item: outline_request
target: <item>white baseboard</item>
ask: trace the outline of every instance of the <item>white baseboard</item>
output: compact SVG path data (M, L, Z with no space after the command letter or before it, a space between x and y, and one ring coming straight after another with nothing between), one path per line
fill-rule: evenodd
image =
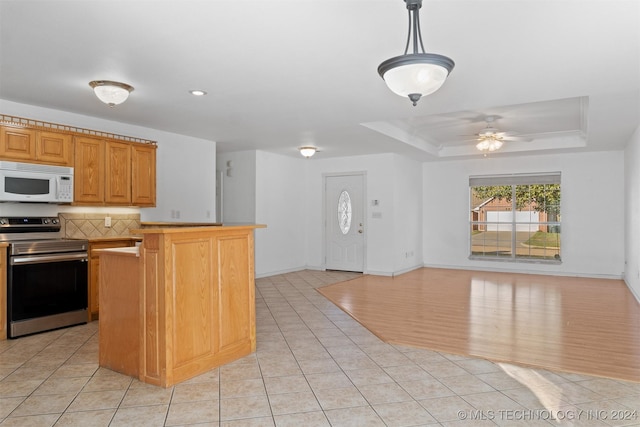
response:
M591 274L575 272L542 271L538 270L529 270L520 268L516 269L509 269L489 267L471 266L447 265L424 264L423 267L432 268L479 271L498 272L530 274L556 276L594 278L602 279L623 280L623 274L618 275L616 274ZM522 266L527 264L518 264Z

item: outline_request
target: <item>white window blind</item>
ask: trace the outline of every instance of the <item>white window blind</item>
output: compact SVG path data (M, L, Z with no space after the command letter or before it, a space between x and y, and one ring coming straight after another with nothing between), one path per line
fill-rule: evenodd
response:
M561 176L560 172L551 172L549 173L525 174L484 175L486 176L469 176L469 187L492 186L519 185L542 184L561 184Z

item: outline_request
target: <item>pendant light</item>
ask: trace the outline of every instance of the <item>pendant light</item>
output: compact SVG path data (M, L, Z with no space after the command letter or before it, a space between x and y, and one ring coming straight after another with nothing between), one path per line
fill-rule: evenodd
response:
M377 71L385 81L390 90L401 96L407 96L412 102L415 107L419 99L434 92L440 88L454 67L454 61L447 57L437 54L425 53L420 29L419 12L422 5L422 0L404 0L408 9L409 27L405 51L403 55L391 58L381 63ZM408 53L410 43L413 48L413 53Z

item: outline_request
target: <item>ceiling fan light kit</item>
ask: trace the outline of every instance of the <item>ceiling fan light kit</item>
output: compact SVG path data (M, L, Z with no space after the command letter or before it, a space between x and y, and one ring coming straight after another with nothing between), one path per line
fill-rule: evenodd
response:
M378 73L385 81L390 90L399 95L408 97L415 107L421 97L431 94L441 87L452 70L455 64L453 60L445 56L431 53L425 53L420 28L419 11L422 6L422 0L404 0L408 9L409 25L406 47L403 55L391 58L381 63L378 68ZM413 53L408 53L410 43L413 48Z
M503 143L500 139L492 138L488 138L480 141L476 146L477 149L481 151L487 151L492 152L497 150L501 148L503 144Z
M497 129L493 124L496 120L496 116L487 116L485 119L486 127L477 134L476 140L479 141L476 145L477 149L484 152L492 152L500 149L503 145L505 141L510 141L519 140L520 138L509 135L509 132L504 132Z
M104 103L111 107L118 105L126 101L130 93L134 88L127 84L119 82L104 80L97 80L89 82L90 87L92 87L96 96Z

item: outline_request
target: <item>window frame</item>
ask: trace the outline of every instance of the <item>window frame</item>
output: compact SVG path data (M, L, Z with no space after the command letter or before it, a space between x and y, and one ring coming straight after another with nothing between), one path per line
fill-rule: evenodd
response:
M473 260L515 262L553 264L562 264L562 244L558 245L557 253L553 258L537 257L517 254L517 235L518 225L526 224L539 228L543 226L556 228L561 237L561 199L562 189L560 172L548 172L546 173L516 174L469 176L469 215L468 224L469 228L468 259ZM518 221L516 212L518 212L516 196L516 187L524 185L544 185L546 184L558 184L560 188L560 195L557 209L558 213L554 221L550 221L546 217L546 221L526 222ZM510 204L511 222L487 221L474 220L473 211L483 206L486 202L477 206L473 206L473 188L481 186L511 186L512 194ZM501 256L496 249L496 254L473 253L473 231L482 227L486 230L488 225L505 226L510 227L510 254Z

